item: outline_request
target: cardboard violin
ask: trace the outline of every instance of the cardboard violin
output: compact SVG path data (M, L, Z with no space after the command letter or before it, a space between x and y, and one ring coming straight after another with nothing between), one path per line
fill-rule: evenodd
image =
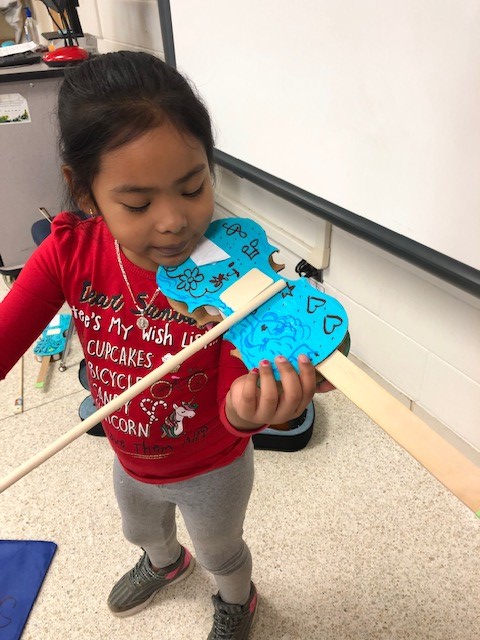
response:
M4 490L161 378L209 343L223 334L234 344L247 367L255 367L260 360L283 355L296 367L296 356L303 352L309 355L319 375L331 382L453 493L480 517L480 469L341 353L348 349L348 322L346 312L337 300L316 289L303 278L292 280L282 278L271 259L276 248L269 244L261 227L249 219L231 218L213 222L191 257L179 267L158 268L157 283L174 308L193 317L200 326L214 324L206 333L90 416L23 464L0 481L0 492Z
M304 278L289 280L278 275L283 266L274 264L272 256L277 250L268 241L264 230L253 220L234 218L214 221L210 226L205 236L188 259L181 265L169 268L159 267L157 274L157 284L176 310L197 320L197 324L201 326L228 316L254 295L281 279L286 283L283 289L250 314L228 329L223 336L236 346L242 360L249 369L257 366L261 359L271 360L275 378L280 378L273 359L280 354L286 357L298 371L297 357L302 353L307 355L315 365L319 365L339 347L347 342L348 319L345 310L337 300L316 289Z

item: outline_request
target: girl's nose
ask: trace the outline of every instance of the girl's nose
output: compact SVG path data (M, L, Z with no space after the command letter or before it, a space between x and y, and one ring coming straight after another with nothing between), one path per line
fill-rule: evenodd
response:
M178 235L187 225L187 219L182 210L177 206L172 203L163 203L155 212L155 227L157 231L163 234L169 233Z

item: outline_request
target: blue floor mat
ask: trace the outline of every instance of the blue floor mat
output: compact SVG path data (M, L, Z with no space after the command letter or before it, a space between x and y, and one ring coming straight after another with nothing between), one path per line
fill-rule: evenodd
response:
M21 636L27 620L57 548L56 543L43 541L20 541L0 540L0 640L19 640Z

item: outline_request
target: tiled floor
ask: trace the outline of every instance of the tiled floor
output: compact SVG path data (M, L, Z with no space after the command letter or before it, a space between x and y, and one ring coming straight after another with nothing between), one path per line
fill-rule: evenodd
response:
M254 557L254 576L260 595L259 614L251 635L252 640L477 640L480 636L480 520L337 391L317 398L315 433L307 448L297 453L256 452L256 481L245 532ZM5 539L53 540L59 547L21 640L206 640L211 624L210 596L214 591L213 580L198 564L192 576L155 600L149 608L134 617L121 620L111 616L104 602L115 580L136 561L139 552L123 540L110 477L112 453L105 439L85 435L0 495L0 536ZM52 365L46 390L35 389L34 383L39 367L29 352L25 357L25 413L14 416L13 405L19 386L18 365L0 385L0 477L80 421L76 411L86 394L76 378L81 353L76 342L64 374ZM181 520L178 532L183 543L190 544Z

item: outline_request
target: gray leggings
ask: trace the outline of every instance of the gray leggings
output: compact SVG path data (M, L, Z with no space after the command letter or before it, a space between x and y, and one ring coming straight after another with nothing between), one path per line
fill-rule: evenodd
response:
M175 562L180 554L180 545L177 539L175 513L178 506L194 546L197 559L215 577L221 598L226 602L242 604L248 601L252 568L251 554L243 539L243 523L252 488L254 472L252 442L250 442L244 454L229 465L190 479L170 484L157 485L139 482L125 472L116 458L114 464L114 489L122 517L123 532L127 540L145 550L152 564L159 569Z

